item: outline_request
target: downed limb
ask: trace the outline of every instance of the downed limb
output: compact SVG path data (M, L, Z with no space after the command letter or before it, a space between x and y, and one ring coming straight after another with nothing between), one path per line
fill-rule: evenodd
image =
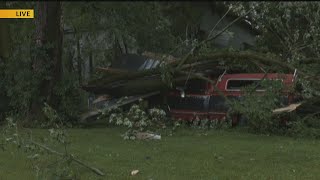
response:
M252 66L258 67L257 70L267 72L261 67L270 67L277 66L276 69L289 71L293 73L296 69L295 67L276 57L254 52L247 51L243 52L230 52L226 51L222 52L218 52L199 55L188 59L185 64L178 68L179 61L172 62L170 65L173 72L173 79L179 78L184 79L178 76L180 71L188 72L191 67L195 73L199 72L203 72L207 70L216 71L224 68L218 64L222 60L229 64L238 63L248 64L249 61ZM101 78L91 81L82 89L92 92L105 94L106 93L117 96L141 94L151 92L160 89L160 90L166 88L166 83L162 82L160 67L155 69L145 70L106 76L106 75ZM301 78L312 81L318 85L320 82L309 73L297 71Z
M64 145L64 152L60 152L56 150L49 147L48 145L44 144L38 142L33 140L32 133L33 132L29 129L22 128L29 131L28 134L22 133L20 133L17 123L14 122L13 118L7 118L7 125L3 135L4 135L6 144L11 143L20 149L22 147L24 148L25 152L31 152L36 153L32 156L28 156L33 159L39 156L40 149L43 150L47 151L47 152L60 157L65 161L71 162L73 161L87 168L93 172L98 175L103 176L105 175L102 171L96 168L91 166L75 157L75 156L67 151L67 146L69 143L66 139L67 134L66 136L64 129L61 129L61 124L55 124L55 125L58 129L56 130L52 129L48 130L50 131L50 135L54 140L63 145ZM58 163L56 162L53 163L48 166L50 166ZM53 114L52 112L49 113ZM69 162L68 165L70 165ZM46 111L48 110L43 110ZM38 147L36 148L33 147Z
M296 69L295 67L289 64L284 61L281 61L279 58L275 57L270 58L268 57L264 54L249 52L217 52L219 53L214 53L201 55L193 58L189 63L207 60L209 59L213 61L218 61L222 59L226 61L235 60L235 59L241 61L252 61L259 62L266 65L271 64L280 66L282 69L286 69L292 71L293 73ZM301 71L298 72L302 77L307 78L313 76L311 75Z
M219 95L220 96L224 98L228 103L232 103L231 102L219 88L217 88L216 83L216 82L208 78L203 76L196 73L188 72L180 71L178 72L186 75L190 74L190 75L199 79L205 80L206 81L212 84L212 85L214 89Z
M101 114L101 110L94 110L87 112L81 115L80 118L80 122L84 123L88 118L95 117Z
M104 72L106 72L112 74L116 74L131 73L129 71L121 69L110 68L108 67L106 68L100 67L95 68L99 71Z
M290 105L286 107L280 108L275 109L272 111L274 115L275 114L286 113L295 111L302 103L297 103L293 104L290 104Z
M35 145L51 153L62 157L66 157L70 158L70 160L74 161L79 164L87 168L98 175L102 176L106 175L103 172L96 168L88 165L80 160L74 157L74 155L70 154L70 155L59 152L51 148L37 142L31 140L30 142Z
M142 53L142 55L156 60L162 61L164 60L169 63L176 61L177 61L177 58L172 56L173 55L161 54L157 53L157 54L152 52L144 51L146 52Z
M245 15L240 16L230 23L223 29L219 32L213 36L209 36L211 35L211 32L207 38L191 49L191 51L179 62L178 67L179 68L185 63L194 52L194 51L199 49L202 46L206 44L206 43L215 39L221 35L223 33L235 23L239 20L244 17L252 11L253 9L250 10L244 14ZM220 22L219 20L218 24Z
M161 81L161 74L160 69L153 69L151 70L147 70L127 73L119 74L111 76L105 76L99 79L89 82L90 83L82 88L88 91L103 93L109 93L112 95L116 94L117 96L126 95L131 94L129 95L140 94L154 91L158 89L162 89L167 85ZM293 72L295 68L275 58L269 58L262 54L250 52L218 52L216 53L206 54L194 57L188 60L187 63L180 68L176 68L177 62L172 63L174 73L187 70L193 66L199 73L207 69L211 69L212 70L217 69L218 63L220 60L224 60L228 62L241 61L244 63L249 62L247 61L263 64L273 63L283 68L288 69ZM309 76L301 71L299 75L305 76ZM173 79L177 78L177 75L174 75Z
M95 85L100 84L105 85L105 84L114 82L118 80L123 80L127 81L144 77L149 76L160 74L160 70L158 69L147 69L149 70L138 71L128 72L119 74L111 75L110 77L110 74L104 74L102 77L89 81L87 85L83 85L84 89L87 86Z
M96 104L101 102L104 101L109 100L111 97L108 95L104 95L100 96L93 101L92 104Z

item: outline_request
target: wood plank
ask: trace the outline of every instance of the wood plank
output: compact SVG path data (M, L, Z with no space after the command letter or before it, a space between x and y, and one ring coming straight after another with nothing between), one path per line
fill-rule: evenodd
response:
M111 101L110 105L104 108L109 109L116 108L129 104L138 100L141 99L156 95L160 93L160 91L155 91L153 92L141 95L128 97L129 98L123 99L120 98L116 101ZM93 118L99 115L103 111L100 109L96 109L85 113L80 117L81 121L83 122L90 118Z
M302 103L296 103L294 104L290 104L289 106L281 108L274 109L273 112L275 114L277 114L287 112L291 112L295 110L296 110L296 108L300 106Z

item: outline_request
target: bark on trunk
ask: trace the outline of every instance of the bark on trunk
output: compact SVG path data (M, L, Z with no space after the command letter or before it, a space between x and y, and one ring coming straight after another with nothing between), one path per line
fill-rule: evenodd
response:
M80 41L78 37L77 44L77 57L78 63L77 61L78 66L78 70L79 84L82 84L82 78L83 80L82 75L82 62L81 55L80 51L81 53L80 45Z
M0 62L9 57L10 44L9 27L9 20L7 19L0 19ZM5 2L4 2L0 4L0 8L6 8L6 6Z
M43 75L41 71L45 70L46 75L50 78L40 77L39 84L39 94L32 103L31 108L32 119L37 118L42 114L41 108L44 101L48 102L52 107L57 107L59 103L59 99L54 94L53 89L61 78L62 66L62 39L61 14L61 2L41 2L43 1L37 3L36 31L36 45L39 49L44 51L37 53L32 64L33 71L37 74ZM45 55L44 57L43 52Z
M67 53L66 62L66 68L67 72L71 73L74 72L73 61L73 55L70 49Z
M0 19L0 58L3 59L8 58L9 54L9 38L8 23L6 19Z
M5 90L5 82L3 81L5 77L4 68L5 70L5 63L10 54L10 42L9 25L9 21L6 19L0 19L0 80L1 78L0 87L0 117L1 119L3 114L9 110L9 101L10 101ZM6 8L5 3L6 2L4 2L0 4L0 8Z
M89 76L91 79L93 72L93 60L94 62L93 57L93 53L91 50L89 60Z

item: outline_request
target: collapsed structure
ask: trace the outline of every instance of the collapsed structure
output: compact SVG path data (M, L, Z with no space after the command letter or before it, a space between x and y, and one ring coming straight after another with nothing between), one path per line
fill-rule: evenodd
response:
M220 50L218 51L205 54L197 54L192 50L184 58L176 58L169 55L159 55L152 53L145 53L141 55L131 54L126 54L118 59L109 67L97 68L101 73L100 77L90 81L81 88L100 97L92 102L99 107L84 115L83 119L99 114L99 108L103 107L108 108L122 106L136 101L141 98L152 98L152 102L171 105L170 113L178 118L191 119L195 116L199 116L203 115L210 118L223 118L226 114L226 108L222 99L233 97L242 97L242 93L228 88L231 81L218 82L224 78L229 79L233 78L238 80L243 85L254 82L252 79L259 80L266 78L269 79L282 79L286 86L294 86L296 77L296 69L285 62L269 55L244 50L249 49L254 46L255 41L255 37L258 33L244 17L242 17L243 21L232 21L231 15L228 14L226 18L217 10L224 6L217 4L213 4L215 11L205 8L200 30L208 38L199 44L200 45L212 40L213 46ZM301 105L300 103L292 105L291 103L295 102L292 94L287 93L285 99L288 107L275 110L274 113L291 112ZM238 51L225 51L226 47L232 47ZM119 104L117 99L125 96L128 97ZM309 76L302 72L298 72L304 77ZM229 28L230 32L224 32L225 27ZM216 34L213 39L211 33ZM231 38L233 33L237 37ZM194 92L186 92L191 89ZM203 8L208 6L200 6ZM184 109L188 111L180 111Z
M247 52L221 52L211 54L191 57L184 60L166 56L166 57L156 59L150 52L148 56L130 55L125 55L116 61L111 67L103 68L96 68L101 72L102 76L89 82L83 89L93 93L100 97L93 103L101 105L98 108L83 116L83 119L100 114L99 108L109 108L121 106L132 103L142 98L154 98L150 103L169 105L169 112L173 117L192 120L196 117L202 117L214 119L221 119L225 117L228 109L223 104L223 98L236 97L241 97L243 94L239 91L242 87L258 80L267 79L282 79L286 86L293 86L295 77L294 70L286 65L277 61L278 68L273 69L278 73L271 73L262 72L261 68L265 65L272 65L269 59L262 55L257 53ZM286 106L294 102L292 94L286 93L285 95ZM128 98L118 103L118 98L125 96ZM170 78L172 86L168 85L165 78ZM235 123L239 121L239 117L235 121ZM169 73L168 77L164 76ZM285 71L289 73L285 75Z

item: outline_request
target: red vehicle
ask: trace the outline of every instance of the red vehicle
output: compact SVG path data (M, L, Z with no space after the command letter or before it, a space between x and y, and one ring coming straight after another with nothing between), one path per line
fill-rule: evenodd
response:
M211 120L216 119L220 120L225 118L229 109L226 104L225 99L216 91L211 83L201 80L189 80L184 89L180 88L169 93L167 97L171 116L176 119L187 120L191 121L197 117L200 119L207 119ZM291 87L293 87L295 79L295 74L280 74L274 73L266 74L262 73L256 74L251 74L248 73L244 74L223 74L218 78L208 77L216 82L216 86L226 97L240 99L244 93L241 89L246 86L256 83L262 79L277 80L281 80L284 88L282 102L287 105L292 103L295 99L293 94L289 91ZM240 120L240 116L233 116L233 122L234 126ZM263 89L257 87L256 91L263 93Z

